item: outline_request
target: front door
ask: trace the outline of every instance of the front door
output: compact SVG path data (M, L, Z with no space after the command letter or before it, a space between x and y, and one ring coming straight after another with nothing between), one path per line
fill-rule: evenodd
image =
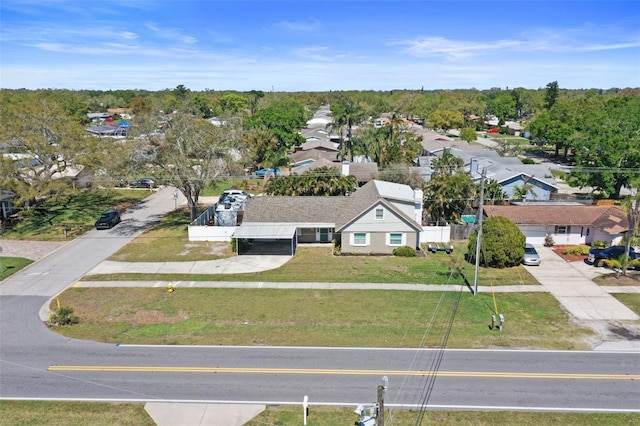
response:
M320 237L320 242L327 243L325 242L329 242L329 230L326 228L321 228L319 229Z

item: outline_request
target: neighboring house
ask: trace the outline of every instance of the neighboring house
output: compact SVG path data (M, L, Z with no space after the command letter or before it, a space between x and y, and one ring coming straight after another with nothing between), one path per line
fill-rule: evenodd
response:
M506 121L504 125L501 127L505 127L508 133L512 135L519 136L524 132L524 127L520 124L522 123L511 121Z
M15 195L11 190L0 189L0 219L4 221L13 213L13 208L12 199Z
M516 224L525 236L528 243L537 244L544 244L547 234L553 239L554 243L564 245L589 244L595 241L604 241L614 245L619 244L629 225L628 219L620 207L616 206L555 205L531 202L525 205L514 205L502 206L492 205L484 207L484 213L486 217L501 216L507 218Z
M259 241L290 246L290 254L294 253L298 243L330 242L335 239L340 243L343 253L366 254L392 254L394 248L407 245L415 248L419 247L420 240L422 209L422 190L413 191L409 186L381 181L372 180L349 196L319 197L258 196L247 201L242 224L234 233L232 237L252 242Z
M344 176L354 176L359 184L365 183L371 180L377 175L378 171L377 163L368 162L366 163L358 163L345 161L341 162L332 161L324 158L317 159L308 159L292 165L290 169L291 173L301 175L310 170L326 167L337 169Z

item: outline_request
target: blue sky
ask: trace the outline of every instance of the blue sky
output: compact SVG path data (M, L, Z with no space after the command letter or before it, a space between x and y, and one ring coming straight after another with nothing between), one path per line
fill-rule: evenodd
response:
M0 88L134 89L160 90L182 84L191 89L289 91L491 88L539 88L554 80L563 88L640 87L640 2L636 1L383 1L182 1L130 0L126 1L4 0L0 1Z

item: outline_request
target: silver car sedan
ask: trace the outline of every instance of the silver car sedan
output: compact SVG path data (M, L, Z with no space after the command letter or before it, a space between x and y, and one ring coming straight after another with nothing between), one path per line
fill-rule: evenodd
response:
M537 266L541 264L541 259L538 253L532 244L527 243L525 246L525 251L523 260L522 264L530 266Z

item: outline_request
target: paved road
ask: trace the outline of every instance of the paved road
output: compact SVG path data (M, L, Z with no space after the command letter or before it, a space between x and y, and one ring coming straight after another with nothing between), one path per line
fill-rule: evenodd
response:
M623 352L419 350L381 349L248 347L157 347L108 344L67 339L52 332L37 318L41 306L135 236L148 224L173 207L172 191L167 195L161 190L137 209L125 215L123 224L107 232L91 232L0 284L0 398L89 398L113 400L265 403L272 404L299 403L306 394L312 403L349 405L374 401L376 388L384 374L390 378L388 406L417 407L426 402L430 407L525 409L552 409L640 411L640 371L637 353ZM437 379L429 374L438 371Z

